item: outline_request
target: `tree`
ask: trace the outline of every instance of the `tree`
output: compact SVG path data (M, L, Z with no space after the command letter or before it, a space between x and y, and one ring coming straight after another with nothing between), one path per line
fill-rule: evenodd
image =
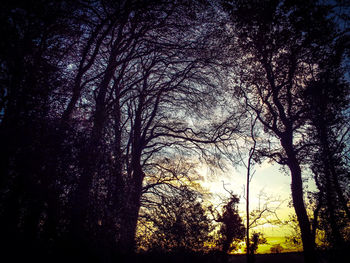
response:
M212 88L212 69L192 52L197 45L202 45L202 31L197 31L184 38L180 36L195 26L185 9L183 3L164 2L160 5L155 2L142 3L137 1L124 6L122 13L114 22L112 30L100 34L103 40L93 63L85 62L92 67L85 72L87 80L83 82L85 86L79 88L82 100L87 108L86 116L80 113L78 123L87 123L88 138L85 148L81 150L80 163L80 175L75 188L71 193L72 212L71 227L72 239L92 241L99 231L102 240L117 241L118 250L124 254L132 253L135 245L135 234L144 180L153 170L159 156L170 156L181 147L192 148L204 143L209 144L216 143L222 137L227 136L228 132L217 129L206 129L194 127L185 117L188 113L188 107L202 110L215 100L208 97ZM120 7L112 4L106 7L110 14L121 12ZM74 102L73 96L65 112ZM63 116L74 116L74 112ZM184 17L181 21L176 18L180 16ZM209 99L204 103L204 96ZM99 44L99 37L95 42Z
M262 244L267 241L263 237L259 239L259 233L253 233L252 238L255 241L251 242L250 231L253 228L259 225L262 225L266 223L271 223L268 217L273 216L277 218L273 223L279 223L279 220L277 216L276 211L279 207L270 207L272 203L278 201L280 204L280 200L275 200L270 197L266 198L265 202L261 207L261 203L263 200L265 195L263 191L260 192L258 197L259 199L259 206L251 211L250 204L250 184L253 177L255 173L254 166L254 162L257 162L259 158L256 154L256 150L258 149L257 142L257 137L261 142L261 139L256 133L257 128L256 127L257 117L250 115L250 127L248 132L249 134L245 140L250 148L248 154L246 163L243 157L241 151L242 146L237 144L237 151L240 158L241 162L246 170L246 180L245 195L244 195L246 202L246 247L245 249L247 258L247 262L254 262L254 254L258 247L258 244ZM264 222L260 221L265 218ZM250 247L252 244L253 248Z
M251 262L250 249L250 233L249 233L251 225L250 220L250 205L249 201L250 189L250 183L255 171L252 171L253 161L254 156L257 142L255 136L255 126L257 119L255 118L256 119L251 119L250 128L250 138L253 142L252 145L249 150L247 164L244 161L242 157L241 160L246 169L246 190L245 194L246 204L246 250L247 262Z
M54 95L58 90L58 86L64 86L64 68L63 57L71 51L70 46L75 42L70 36L75 34L79 35L77 28L68 26L72 20L67 16L68 6L64 0L59 3L52 1L15 1L4 4L1 13L1 34L7 36L6 41L2 41L0 57L1 64L0 133L1 154L0 169L1 204L0 215L2 236L1 240L3 244L7 244L5 250L8 254L18 250L27 250L29 254L35 254L41 245L51 246L51 239L57 236L53 232L59 198L54 168L51 164L53 160L51 154L56 144L54 136L56 132L50 109L57 101ZM73 15L77 10L77 4L71 4L68 11ZM42 225L44 218L51 223ZM14 253L18 255L23 253Z
M163 196L165 189L173 189L175 197L179 195L179 183L187 177L195 156L216 165L227 151L233 147L232 139L246 118L248 109L264 127L269 136L266 148L258 152L289 167L292 177L292 196L301 229L306 258L312 260L314 242L303 200L301 170L307 150L313 149L312 156L316 165L312 167L320 190L319 201L320 227L328 231L330 239L340 241L345 229L348 195L344 190L348 180L346 145L337 148L350 134L338 121L335 127L329 118L339 116L344 107L336 108L337 103L346 104L345 100L320 101L314 109L307 106L317 103L316 89L320 89L330 96L336 96L330 89L345 91L346 86L338 74L348 39L345 35L330 43L333 28L327 6L315 5L310 1L304 8L287 1L259 8L242 3L227 5L230 1L120 1L99 0L68 3L64 1L14 1L5 4L0 12L1 34L8 37L0 45L0 141L1 145L0 172L0 226L3 233L1 239L16 251L16 246L33 253L45 247L49 254L76 251L79 261L95 256L105 262L111 262L118 253L129 254L134 252L136 231L140 210L151 204L154 196ZM235 238L239 239L244 228L236 208L238 200L233 194L217 217L221 224L222 250L227 253ZM188 206L190 211L206 222L206 215L200 206ZM233 93L246 107L227 106ZM195 225L199 222L186 215L179 227L184 227L185 219ZM237 83L235 90L225 89L232 79ZM330 227L322 225L328 215L332 218ZM333 207L330 201L334 195L340 204ZM223 4L227 13L221 12L218 3ZM233 23L222 23L230 15ZM255 149L248 154L251 162ZM319 29L306 25L319 24ZM308 93L311 103L303 97ZM195 240L185 240L196 246ZM328 63L328 58L338 62ZM310 11L314 16L304 15ZM250 178L248 168L247 185Z
M350 221L350 214L348 205L349 195L346 189L349 182L349 170L345 163L346 158L345 147L346 141L349 131L347 126L348 120L345 113L348 109L349 102L348 97L349 83L343 78L344 74L339 56L343 53L343 48L339 41L336 41L324 52L331 53L327 55L327 61L322 64L320 76L318 80L310 82L306 91L306 98L311 126L308 131L310 140L315 146L312 156L309 161L311 169L314 175L315 181L319 191L316 195L317 206L315 210L315 221L319 215L320 219L328 222L322 225L326 233L330 243L335 248L339 249L344 247L345 238L344 231ZM318 221L317 226L321 226Z
M226 255L228 253L236 249L237 242L244 238L245 228L242 222L242 220L237 210L237 205L239 201L239 198L231 193L231 195L227 203L223 207L221 213L216 212L216 216L212 208L210 208L212 214L216 222L220 223L220 227L218 231L218 237L217 244L222 252Z
M249 239L250 244L246 246L246 254L247 252L249 262L255 262L255 255L259 245L262 244L266 244L267 242L267 241L263 234L259 232L253 232L250 239Z
M283 247L279 244L277 244L273 246L270 248L271 253L281 253L283 251Z
M292 181L291 186L293 203L298 220L300 226L306 262L315 262L315 243L312 235L310 221L307 214L303 196L303 187L301 166L302 162L300 152L309 145L303 140L303 129L307 123L307 113L305 112L303 98L305 89L311 79L315 78L319 73L320 59L318 51L327 44L328 37L332 38L331 33L334 27L327 17L329 10L327 6L314 4L310 1L300 6L288 1L283 2L273 1L259 5L253 5L236 1L224 1L223 6L229 14L234 23L232 27L236 37L233 43L241 53L240 63L234 73L237 79L236 84L237 89L243 97L247 106L254 112L268 134L277 140L273 143L269 143L268 147L259 153L289 167ZM306 25L319 24L317 28Z
M143 247L149 250L154 251L178 253L182 253L194 251L204 251L206 243L210 240L210 233L212 229L211 221L201 203L200 196L196 191L184 185L177 188L166 187L168 194L157 197L160 202L152 208L148 208L142 216L144 224L149 224L152 232L148 237L143 237L145 240L141 241L143 243ZM144 244L146 239L148 243Z
M32 240L37 240L51 247L71 249L81 256L87 251L97 255L107 262L112 260L114 252L132 253L135 245L135 233L141 201L144 179L157 169L157 161L187 149L187 156L196 151L204 154L209 152L202 144L213 145L223 139L227 140L232 132L220 128L221 120L209 125L199 122L215 105L215 85L218 81L218 67L214 68L211 63L212 56L198 50L206 50L206 36L210 35L211 28L201 28L202 20L210 11L201 14L198 1L87 1L80 1L71 6L63 2L30 1L25 4L14 2L1 10L4 35L10 35L1 52L1 96L0 100L2 157L1 162L1 186L3 195L1 201L1 222L7 227L4 239L14 239L13 246L24 236L23 247Z

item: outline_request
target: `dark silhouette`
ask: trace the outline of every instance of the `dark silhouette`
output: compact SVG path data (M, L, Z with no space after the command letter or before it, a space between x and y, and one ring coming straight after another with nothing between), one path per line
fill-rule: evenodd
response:
M250 242L249 246L246 247L246 251L248 256L248 262L255 262L255 255L259 245L262 244L266 244L267 242L266 238L264 237L262 233L258 232L253 232L249 240L250 240Z
M273 245L270 249L271 253L281 253L283 250L283 246L279 245L281 244L275 244L277 245Z
M217 243L221 250L224 255L236 249L237 242L244 238L245 228L242 222L240 215L238 214L237 205L239 202L239 198L235 195L231 194L231 196L228 201L223 207L221 213L216 212L212 211L215 221L220 223L220 228L218 232L219 236Z
M326 234L326 240L334 250L343 250L346 246L346 233L347 223L350 219L350 214L347 202L349 198L349 194L345 186L349 184L349 170L346 159L347 152L344 143L345 141L347 121L344 113L348 106L348 95L349 91L348 86L343 78L344 73L343 68L340 64L339 53L342 53L344 48L343 43L344 39L340 39L335 45L330 53L327 61L322 64L325 68L322 68L319 80L311 82L306 91L306 99L309 103L308 111L312 126L310 128L310 144L314 143L314 150L309 161L315 180L319 192L314 195L316 206L314 212L314 232L318 228L324 230Z
M207 48L204 36L211 30L200 32L193 30L197 25L195 12L204 17L209 14L199 13L203 6L198 2L174 1L75 1L74 5L67 1L44 1L15 1L4 4L1 13L1 34L6 37L2 38L0 56L1 71L0 116L1 168L1 204L0 208L1 238L5 251L12 256L31 255L46 256L60 254L62 260L86 259L110 262L116 257L134 253L136 229L143 191L144 179L152 175L160 156L169 157L184 148L200 150L204 154L209 152L202 144L214 145L223 137L227 138L232 133L222 126L192 125L187 116L197 120L204 118L203 113L210 110L216 99L210 58L210 54L199 57L199 50Z
M194 190L186 186L182 186L176 189L171 187L167 188L167 195L163 195L156 205L145 214L141 215L145 219L141 221L147 229L147 224L152 225L153 229L151 233L146 232L144 236L141 236L140 245L145 249L158 252L167 253L171 252L176 254L187 253L193 251L202 252L206 252L205 244L211 240L210 233L212 230L212 223L206 212L204 207L201 205L200 194Z
M250 130L250 138L251 138L253 142L249 150L248 159L246 164L243 159L242 161L246 169L246 189L245 193L246 205L246 249L247 263L252 262L254 261L252 257L250 252L251 250L250 245L251 247L250 234L251 223L250 220L250 183L254 174L254 172L252 168L254 163L254 157L257 146L256 136L255 131L255 127L257 119L256 117L255 119L251 119Z
M328 56L327 50L338 36L334 36L335 24L327 16L330 11L330 7L323 5L316 5L314 1L308 1L302 5L290 2L269 1L257 5L253 5L239 1L223 1L224 8L230 15L232 21L237 28L237 39L236 46L240 48L247 67L238 69L236 74L239 76L238 89L245 98L247 108L256 114L257 118L263 125L267 133L277 139L280 144L281 148L273 148L270 142L264 150L260 150L260 154L288 167L291 175L291 185L293 204L299 223L306 262L316 262L315 241L304 201L302 175L303 151L311 145L305 140L297 140L300 128L308 125L309 114L305 109L304 91L312 79L319 73L318 69L304 66L313 64L322 65L323 59ZM313 24L317 24L317 27L309 27Z
M348 82L345 65L349 54L347 29L341 30L334 18L337 5L316 4L312 1L269 1L253 6L243 1L99 0L87 1L15 0L2 3L0 17L0 231L1 252L15 262L33 259L39 262L113 262L118 259L143 259L136 254L138 223L153 212L154 236L167 236L166 240L153 240L155 245L170 250L174 247L186 250L187 259L176 252L172 256L178 260L202 260L215 261L215 253L204 255L203 248L211 229L204 206L194 192L180 186L191 184L197 160L217 169L234 155L232 140L243 134L249 116L254 115L266 131L266 138L259 138L266 147L255 150L261 158L267 157L289 167L292 180L292 199L300 227L306 262L315 262L315 237L318 230L324 231L331 248L346 251L350 238L346 235L349 224L349 175ZM232 196L216 219L221 223L219 248L225 253L233 249L234 241L243 239L244 229L237 209L238 197ZM312 196L315 201L314 218L311 222L306 212L302 174L304 167L311 168L319 192ZM161 213L172 210L176 216L170 218Z

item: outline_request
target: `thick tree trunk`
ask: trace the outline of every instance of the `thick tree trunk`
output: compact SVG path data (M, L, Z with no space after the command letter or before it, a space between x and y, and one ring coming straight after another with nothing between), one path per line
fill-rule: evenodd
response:
M299 162L297 159L295 151L293 150L292 139L291 135L285 138L281 138L281 143L286 152L287 156L288 166L290 170L292 182L291 183L291 187L293 204L299 225L301 233L304 253L305 263L317 263L317 258L315 254L315 241L314 241L309 220L303 198L303 187L301 169Z
M131 158L130 169L128 173L129 184L125 186L126 199L123 205L120 236L118 244L118 248L123 255L129 255L134 253L135 247L135 240L138 217L141 203L140 202L142 191L142 183L144 178L144 174L142 170L141 160L143 145L144 143L141 136L142 122L142 112L144 104L144 97L142 93L139 98L138 108L135 113L134 126L132 132L132 143Z
M140 207L140 203L142 188L143 173L140 169L139 171L134 171L133 178L127 190L127 196L124 203L121 216L119 238L117 247L119 252L123 255L132 255L135 251L136 245L135 241L137 225L138 218Z
M292 179L292 184L291 184L293 204L297 217L300 227L303 245L305 260L305 262L310 263L316 262L315 251L315 244L311 230L311 227L304 203L303 198L303 191L301 174L299 165L291 164L290 168Z
M332 232L332 237L334 244L332 244L336 247L341 247L343 243L342 237L340 233L340 230L337 223L336 209L334 205L335 198L335 194L333 184L331 180L331 176L328 169L327 160L325 160L325 174L326 184L325 190L328 213L329 217L329 221Z

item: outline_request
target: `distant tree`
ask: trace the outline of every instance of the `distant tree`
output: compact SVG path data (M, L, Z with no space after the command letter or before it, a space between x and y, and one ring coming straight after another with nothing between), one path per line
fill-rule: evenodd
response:
M277 245L273 245L270 249L270 252L273 253L280 253L285 249L279 244L275 244Z
M289 232L290 233L285 235L285 245L286 243L288 247L299 250L302 248L302 243L300 229L298 225L298 222L295 215L289 215L289 217L287 221L285 221L285 225L289 227L290 228Z
M253 232L249 240L250 240L250 242L249 246L246 247L246 252L249 247L248 256L249 263L250 262L255 262L255 255L259 245L262 244L266 244L267 242L266 238L264 236L261 232Z

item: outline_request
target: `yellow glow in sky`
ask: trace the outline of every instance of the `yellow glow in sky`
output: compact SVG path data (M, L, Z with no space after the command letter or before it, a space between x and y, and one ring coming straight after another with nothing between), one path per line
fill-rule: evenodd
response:
M280 200L280 205L276 212L278 218L282 221L287 222L287 224L283 224L276 225L267 223L263 225L251 229L251 232L262 232L267 240L267 244L260 245L257 252L260 253L269 253L272 246L279 244L283 247L283 252L290 252L300 250L295 248L289 247L285 241L285 237L291 234L291 226L288 226L288 221L289 215L294 214L294 209L288 206L291 199L290 176L281 170L279 165L270 163L266 161L259 166L255 166L256 171L250 183L250 211L262 206L263 200L258 198L261 191L272 200ZM240 201L239 208L242 218L245 218L245 206L246 204L245 197L246 171L242 168L236 170L232 169L227 172L216 175L210 175L209 170L203 167L198 171L203 177L202 186L208 189L212 194L211 201L215 204L219 204L221 200L219 196L227 198L228 194L223 187L224 182L226 189L231 191L240 197ZM244 253L244 244L241 249L235 253ZM311 183L308 188L311 189L314 187ZM271 201L272 207L277 204Z

